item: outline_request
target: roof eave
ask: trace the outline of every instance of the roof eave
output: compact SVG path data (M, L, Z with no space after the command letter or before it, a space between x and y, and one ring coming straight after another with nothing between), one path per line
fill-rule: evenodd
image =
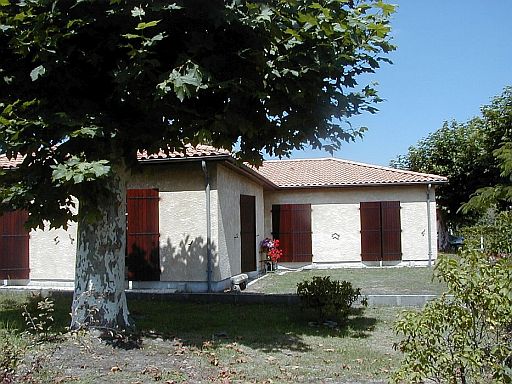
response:
M180 157L158 158L138 159L139 164L157 164L171 162L185 162L205 160L211 161L216 160L216 161L227 160L232 156L225 154L227 155L214 155L196 156Z
M357 183L347 184L339 185L341 184L319 185L298 185L290 186L284 185L278 186L278 189L302 189L337 188L344 188L367 187L383 187L406 186L431 185L438 185L445 184L449 181L426 181L424 182L405 182L383 183Z
M263 185L268 190L278 190L279 188L278 186L255 170L244 164L240 164L236 162L236 160L231 156L230 159L226 161L226 165L232 169L236 170L236 171L241 173L253 180Z

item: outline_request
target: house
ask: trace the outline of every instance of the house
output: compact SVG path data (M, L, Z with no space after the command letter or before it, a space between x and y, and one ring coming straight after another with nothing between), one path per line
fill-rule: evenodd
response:
M260 251L260 242L269 236L279 239L284 254L278 264L288 268L310 267L421 266L433 262L437 257L436 233L435 185L446 182L444 177L400 170L332 158L295 160L271 160L256 168L237 163L228 151L198 145L180 153L139 154L141 172L132 172L127 191L127 238L126 279L128 288L174 289L181 291L222 291L230 286L230 278L241 273L257 274L264 270L266 255ZM0 283L34 285L73 286L76 241L76 225L72 222L67 229L39 229L28 232L23 228L26 212L9 212L0 217ZM0 156L0 168L16 167L23 159L9 160Z

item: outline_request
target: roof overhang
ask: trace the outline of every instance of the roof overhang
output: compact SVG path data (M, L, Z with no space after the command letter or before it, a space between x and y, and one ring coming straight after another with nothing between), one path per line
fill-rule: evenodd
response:
M230 154L223 154L221 155L194 156L180 157L156 158L140 159L137 161L141 166L148 165L156 165L173 164L204 161L207 162L217 162L238 173L263 186L265 190L274 190L279 189L279 187L245 164L241 164L234 159Z

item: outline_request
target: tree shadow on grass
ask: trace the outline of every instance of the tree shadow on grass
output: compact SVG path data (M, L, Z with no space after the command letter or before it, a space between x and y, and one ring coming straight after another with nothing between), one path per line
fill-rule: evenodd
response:
M1 327L6 328L11 332L20 333L25 329L25 322L22 315L23 308L19 301L14 300L10 299L6 299L1 301L0 308L0 321Z
M200 348L206 340L221 345L235 342L265 352L284 350L296 352L308 352L312 348L305 339L309 336L328 338L336 337L343 338L368 338L375 329L378 319L365 315L362 309L354 309L345 323L334 326L313 323L297 306L262 304L219 304L154 302L150 304L137 301L129 304L133 315L143 336L167 339L178 339L186 346Z

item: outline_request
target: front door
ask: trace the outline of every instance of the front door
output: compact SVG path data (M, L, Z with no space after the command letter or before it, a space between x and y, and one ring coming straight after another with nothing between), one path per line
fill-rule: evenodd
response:
M256 270L256 226L255 203L255 196L245 195L240 195L240 227L241 249L241 272L248 272Z

